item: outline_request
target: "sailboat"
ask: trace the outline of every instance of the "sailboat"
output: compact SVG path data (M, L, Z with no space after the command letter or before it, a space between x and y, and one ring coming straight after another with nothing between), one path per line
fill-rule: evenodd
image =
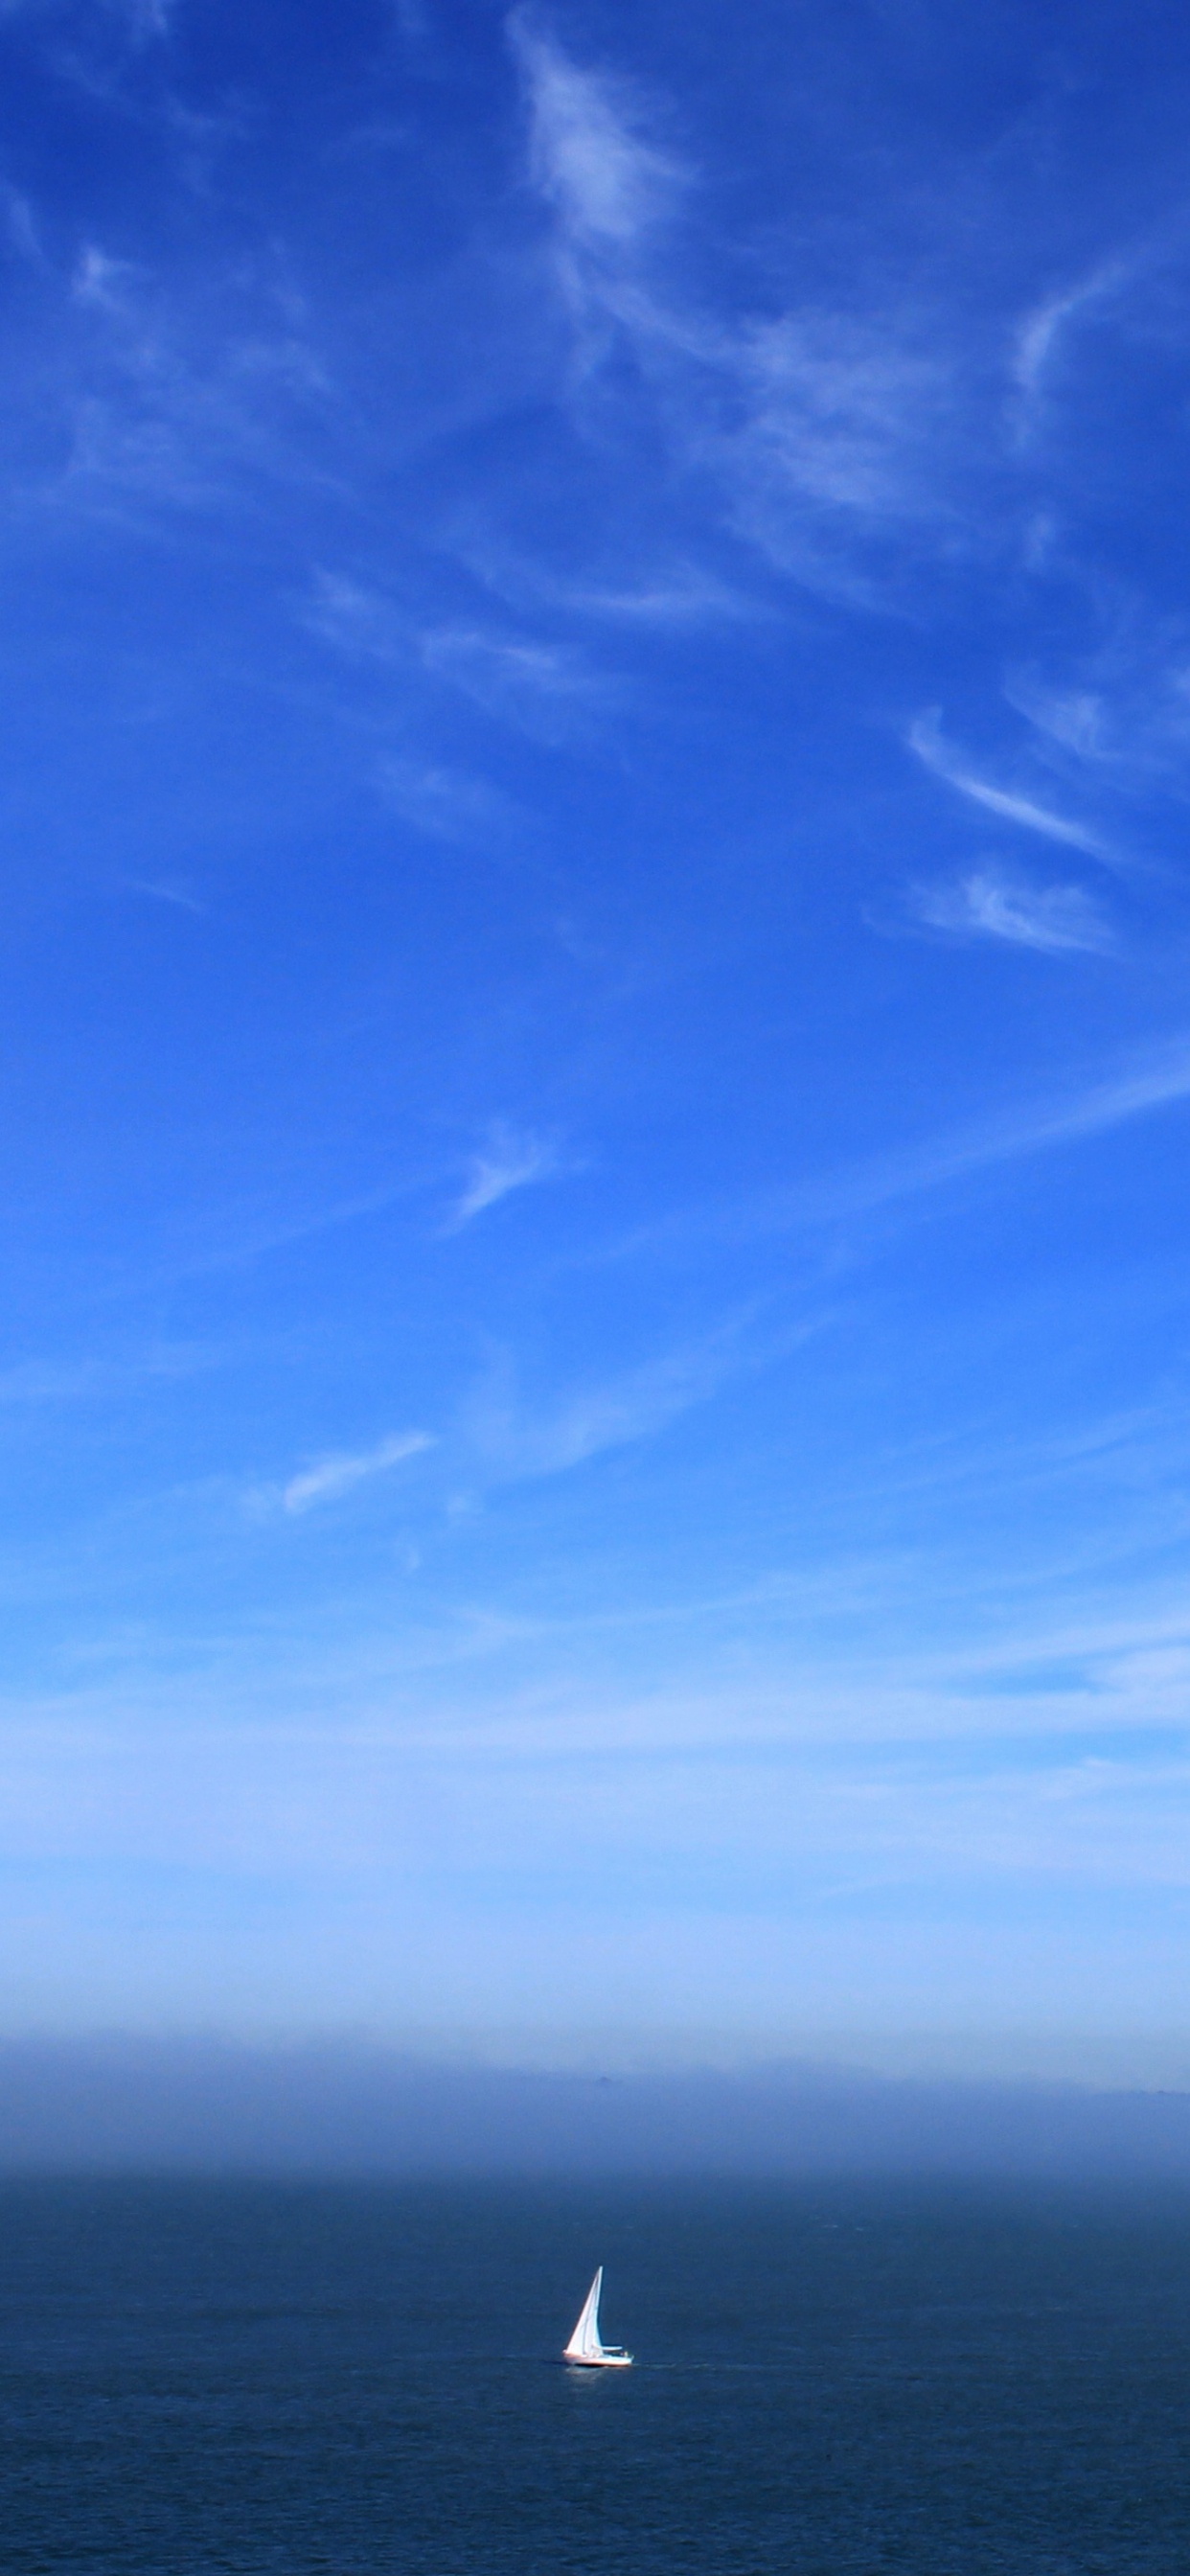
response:
M597 2270L574 2330L562 2357L568 2362L580 2366L625 2368L631 2365L632 2355L621 2347L605 2346L600 2338L598 2314L603 2275L602 2264Z

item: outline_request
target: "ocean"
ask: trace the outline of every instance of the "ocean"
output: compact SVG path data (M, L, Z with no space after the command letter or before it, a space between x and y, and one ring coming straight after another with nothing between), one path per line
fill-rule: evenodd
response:
M1181 2576L1190 2566L1190 2196L1169 2190L862 2184L336 2184L103 2180L8 2182L0 2187L0 2564L9 2576L487 2576L884 2576ZM557 2359L598 2261L606 2264L603 2331L638 2356L629 2373L573 2373Z

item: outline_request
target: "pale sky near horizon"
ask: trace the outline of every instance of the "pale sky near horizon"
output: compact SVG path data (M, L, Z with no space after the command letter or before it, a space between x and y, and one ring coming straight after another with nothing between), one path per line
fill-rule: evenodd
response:
M752 2045L863 2031L889 2060L933 2030L1068 2071L1073 2033L1135 2052L1189 2027L1190 1033L1190 595L1190 29L1173 7L846 5L500 7L450 0L3 0L0 225L4 277L5 1067L0 2028L732 2031Z

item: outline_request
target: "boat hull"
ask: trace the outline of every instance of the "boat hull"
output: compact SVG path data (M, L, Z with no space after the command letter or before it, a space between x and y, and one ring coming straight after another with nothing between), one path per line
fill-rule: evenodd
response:
M563 2355L568 2367L588 2370L609 2369L624 2369L632 2366L632 2356L627 2353L604 2352L596 2355Z

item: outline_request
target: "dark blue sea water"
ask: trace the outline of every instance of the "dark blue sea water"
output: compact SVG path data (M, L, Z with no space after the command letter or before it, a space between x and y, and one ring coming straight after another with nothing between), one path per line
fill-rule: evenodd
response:
M0 2561L7 2576L357 2575L623 2576L850 2576L892 2570L938 2576L1179 2576L1190 2567L1190 2198L1014 2188L202 2184L101 2181L0 2187L0 2400L4 2409ZM575 2375L555 2360L598 2260L607 2266L603 2329L639 2355L629 2374Z

